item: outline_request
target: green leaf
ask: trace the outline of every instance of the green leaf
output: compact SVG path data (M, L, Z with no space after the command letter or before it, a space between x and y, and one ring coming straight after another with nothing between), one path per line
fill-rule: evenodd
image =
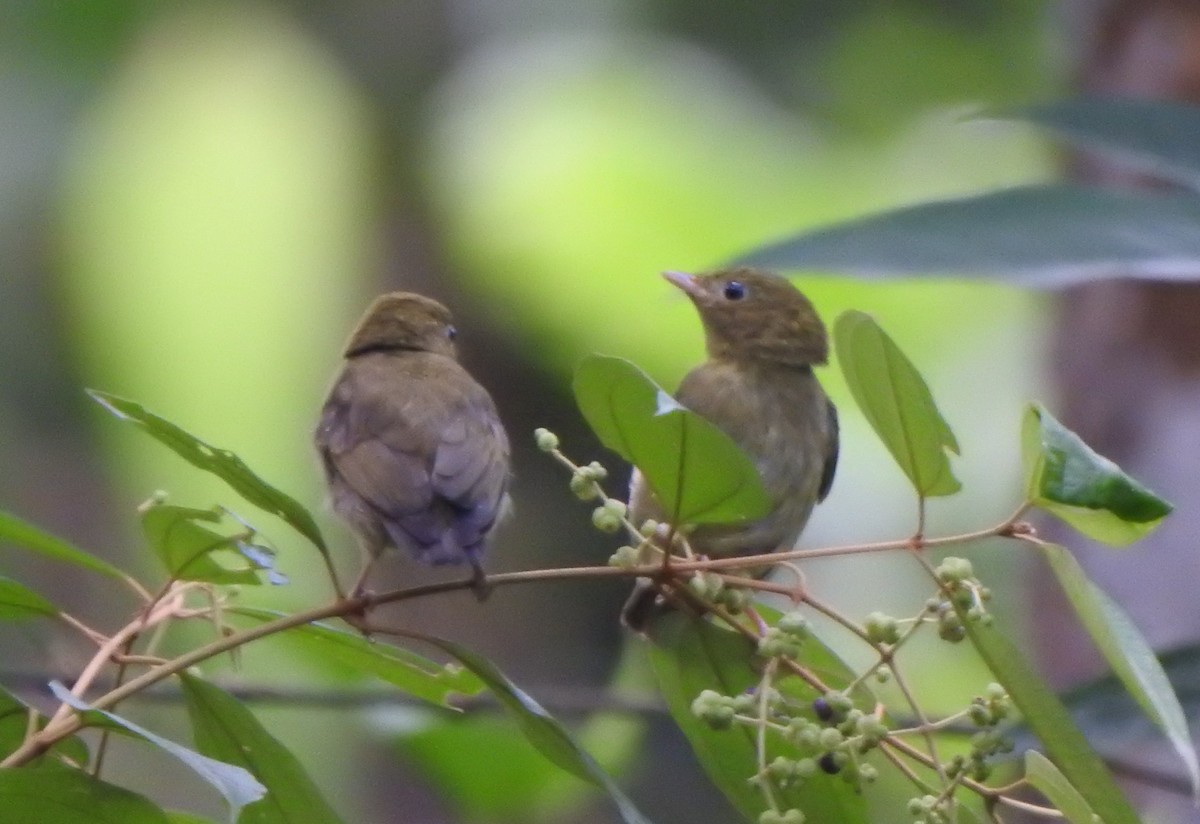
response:
M672 717L688 739L695 754L712 781L748 821L755 821L767 807L762 792L748 781L758 770L755 735L748 727L736 726L727 730L715 730L692 714L691 703L704 689L712 689L724 695L737 695L759 684L756 649L743 636L675 612L658 620L649 654ZM837 822L841 824L867 824L871 817L864 797L839 778L821 773L800 784L776 791L780 806L800 808L810 822ZM805 641L799 662L832 686L850 684L855 676L833 653L813 636ZM779 679L775 687L797 703L810 704L819 694L798 678ZM769 736L767 763L779 755L789 755L789 749L774 736Z
M1145 713L1166 736L1185 765L1194 797L1200 801L1200 766L1188 727L1186 716L1174 690L1153 650L1122 608L1089 579L1074 557L1062 547L1050 544L1039 544L1041 549L1080 620L1116 675Z
M483 681L514 719L524 735L543 756L573 775L604 790L615 805L625 824L648 824L648 820L637 809L617 784L573 738L561 724L530 696L514 684L488 660L451 641L418 633L410 633L409 637L431 644L457 659Z
M1089 98L1083 97L1057 101L999 113L1001 117L1025 120L1054 131L1085 148L1094 148L1114 153L1147 171L1195 190L1200 188L1200 107L1166 101L1134 98Z
M186 811L168 810L167 815L170 824L214 824L212 820Z
M130 824L169 824L166 813L143 796L94 778L79 770L56 766L34 768L17 768L0 770L0 806L5 824Z
M835 322L833 335L839 363L855 401L921 497L952 495L962 487L953 474L946 451L958 453L959 447L952 431L938 410L928 387L913 364L869 315L856 311L846 311Z
M192 727L195 747L203 754L224 763L239 766L253 775L266 788L267 796L247 806L238 819L239 824L339 824L340 819L322 796L293 754L265 729L243 703L211 683L191 675L180 675L182 692Z
M92 708L84 701L70 693L64 686L57 682L50 682L50 690L55 697L88 717L93 716L115 724L147 742L156 746L179 760L216 789L224 797L230 808L230 821L235 822L242 808L264 797L266 789L245 769L210 758L168 739L162 737L112 712Z
M1160 732L1149 720L1114 674L1110 674L1062 693L1062 698L1080 727L1101 752L1119 752L1131 746L1141 746L1160 739ZM1200 717L1200 644L1191 644L1160 653L1158 658L1185 710L1185 717Z
M1030 784L1039 791L1061 812L1070 824L1095 824L1094 814L1086 800L1055 765L1042 754L1034 750L1030 750L1025 753L1025 775Z
M675 524L723 523L756 518L768 513L771 504L754 464L729 437L700 416L684 408L637 367L624 359L590 354L576 369L573 386L576 402L589 425L605 446L615 451L640 470L665 511L673 516Z
M24 740L28 732L31 707L4 689L0 687L0 758L16 750ZM72 736L55 743L49 752L55 757L64 759L77 765L86 765L90 759L86 744L78 736ZM48 721L45 717L39 716L38 729L43 728ZM47 758L45 753L40 758Z
M471 672L456 664L441 664L403 648L374 642L357 633L346 632L320 623L313 623L292 628L270 637L280 644L291 644L306 655L324 662L335 661L358 673L369 674L398 688L408 694L437 705L454 709L454 697L478 695L484 688L484 682ZM228 609L230 614L243 616L264 623L281 618L282 613L246 607Z
M59 610L45 598L16 581L0 575L0 620L23 620L39 616L52 617L58 615Z
M297 501L260 478L234 452L209 445L172 423L148 411L138 403L95 390L88 390L88 394L115 416L137 426L194 466L217 476L248 502L283 519L314 545L328 561L328 548L311 514Z
M1049 757L1061 770L1071 784L1077 788L1089 806L1098 813L1106 824L1140 824L1140 820L1121 793L1104 765L1069 716L1061 701L1046 686L1043 680L1032 670L1019 650L992 624L986 625L968 618L965 607L955 606L970 640L999 683L1003 686L1022 716L1026 725L1039 740Z
M162 503L155 503L144 508L141 515L143 533L172 577L176 579L198 581L220 584L260 584L259 565L248 560L237 548L249 537L244 533L224 535L202 526L196 522L220 523L221 515L214 511L181 507ZM213 556L216 552L234 558L239 566L233 568L222 565Z
M7 513L0 512L0 541L28 549L55 560L68 563L124 581L128 576L118 568L86 552Z
M1022 424L1022 450L1028 500L1033 504L1057 516L1085 535L1112 545L1126 545L1153 531L1172 510L1171 505L1122 471L1116 464L1093 451L1074 433L1067 429L1039 404L1031 404Z
M520 732L512 716L477 712L463 716L403 707L394 713L394 725L385 714L377 726L394 727L396 745L406 761L420 771L440 797L453 807L455 821L562 821L577 819L579 808L590 801L594 790L546 759ZM609 773L625 774L643 755L647 718L642 714L615 709L590 713L584 722L574 729L573 736ZM636 701L654 686L640 645L628 644L605 689L605 695L618 700L625 695ZM488 770L480 770L479 753L488 753Z
M923 203L829 226L759 248L741 257L737 263L773 269L812 269L850 272L865 276L966 275L998 276L1009 282L1050 289L1119 276L1183 282L1196 281L1200 272L1200 198L1189 192L1117 190L1063 184L1020 187L971 197Z
M455 821L513 821L568 820L563 812L588 797L592 788L566 775L531 745L508 715L479 715L432 719L414 729L408 722L397 739L397 748L407 763L412 764L453 809ZM487 769L481 770L480 753L487 753ZM411 722L411 716L406 712L404 721Z

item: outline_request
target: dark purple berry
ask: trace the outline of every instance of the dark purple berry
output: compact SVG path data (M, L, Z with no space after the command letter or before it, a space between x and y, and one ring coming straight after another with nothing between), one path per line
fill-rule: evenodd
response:
M812 703L812 708L817 719L823 722L828 722L832 720L834 716L834 710L824 697L818 697Z
M827 752L822 755L818 761L819 768L828 774L835 774L839 772L842 767L833 752Z

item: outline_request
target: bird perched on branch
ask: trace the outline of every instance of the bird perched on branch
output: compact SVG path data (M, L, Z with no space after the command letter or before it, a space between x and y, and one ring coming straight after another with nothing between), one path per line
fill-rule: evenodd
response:
M767 516L734 525L700 525L686 536L694 552L712 558L759 554L792 548L808 521L813 506L828 496L835 473L839 444L837 413L812 371L829 360L827 331L808 299L786 279L764 271L740 268L696 275L667 271L663 276L686 294L701 315L708 359L685 376L676 393L676 400L726 433L756 465L772 506ZM663 601L652 582L641 579L625 605L621 616L628 627L642 632ZM630 489L630 516L636 524L650 518L664 521L664 513L641 474L635 470Z
M358 594L374 559L390 546L408 551L424 564L467 564L473 569L480 598L485 581L481 560L494 527L508 508L509 442L490 394L459 364L454 340L456 333L449 311L439 302L413 293L397 292L376 298L353 332L344 352L345 362L324 405L315 438L330 491L332 508L353 528L370 557L354 590Z

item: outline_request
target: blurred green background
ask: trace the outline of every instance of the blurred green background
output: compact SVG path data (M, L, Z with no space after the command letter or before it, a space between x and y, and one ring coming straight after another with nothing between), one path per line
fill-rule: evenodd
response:
M627 472L585 432L568 394L572 364L593 350L631 358L669 387L703 354L695 312L657 276L662 269L702 270L793 231L903 203L1040 179L1053 172L1048 148L1019 126L972 117L982 110L1062 94L1066 55L1048 4L1031 0L808 0L780 3L494 0L378 2L66 2L2 3L0 8L0 506L117 562L155 574L139 542L134 507L159 488L181 505L239 504L229 493L89 404L87 385L133 398L212 443L234 450L262 475L319 511L323 492L308 438L346 333L373 295L396 288L429 292L457 313L465 362L494 394L515 443L516 513L488 562L492 570L603 562L614 547L565 488L567 478L531 447L534 427L552 427L576 460L607 459L619 494ZM279 694L261 703L263 719L298 754L346 821L612 821L610 810L522 749L504 720L489 716L446 724L442 715L398 705L334 706L289 691L353 687L352 676L250 647L239 671L215 661L226 684L269 685ZM1010 288L948 281L861 283L819 272L797 277L829 322L846 307L871 311L924 371L962 446L963 494L932 509L931 533L986 525L1011 512L1017 492L1016 438L1023 401L1043 393L1044 303ZM637 698L648 695L637 649L625 651L616 618L625 587L591 584L506 588L482 606L468 596L411 603L392 617L470 644L568 719L607 702L604 686L615 676ZM727 821L733 814L697 776L686 746L661 715L592 716L583 733L655 821ZM843 457L836 485L803 539L810 546L906 536L916 522L905 482L854 410L835 367L821 375L843 412ZM913 611L923 598L906 563L873 559L809 565L809 581L854 615L874 608ZM0 565L97 625L114 626L134 605L92 581L0 550ZM29 685L72 672L84 648L45 626L0 636L0 680ZM282 523L239 507L278 546L291 586L241 595L248 602L295 609L328 596L319 561ZM108 774L163 801L221 816L208 790L123 741ZM157 729L187 737L171 703L131 705L129 712ZM438 576L399 557L381 565L376 586ZM346 530L325 514L323 523L347 572L359 562ZM933 703L966 689L941 673L920 687ZM985 575L1000 576L1006 562L985 558Z

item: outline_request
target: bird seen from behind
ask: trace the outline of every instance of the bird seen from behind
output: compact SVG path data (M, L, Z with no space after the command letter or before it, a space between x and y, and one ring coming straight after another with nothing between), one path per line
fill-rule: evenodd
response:
M344 351L345 362L323 407L315 439L329 489L332 509L351 526L369 557L353 593L358 595L374 560L387 548L405 549L423 564L471 566L480 598L485 592L482 559L493 530L508 508L511 448L491 396L458 362L452 316L440 302L413 293L395 292L377 298L354 329Z

